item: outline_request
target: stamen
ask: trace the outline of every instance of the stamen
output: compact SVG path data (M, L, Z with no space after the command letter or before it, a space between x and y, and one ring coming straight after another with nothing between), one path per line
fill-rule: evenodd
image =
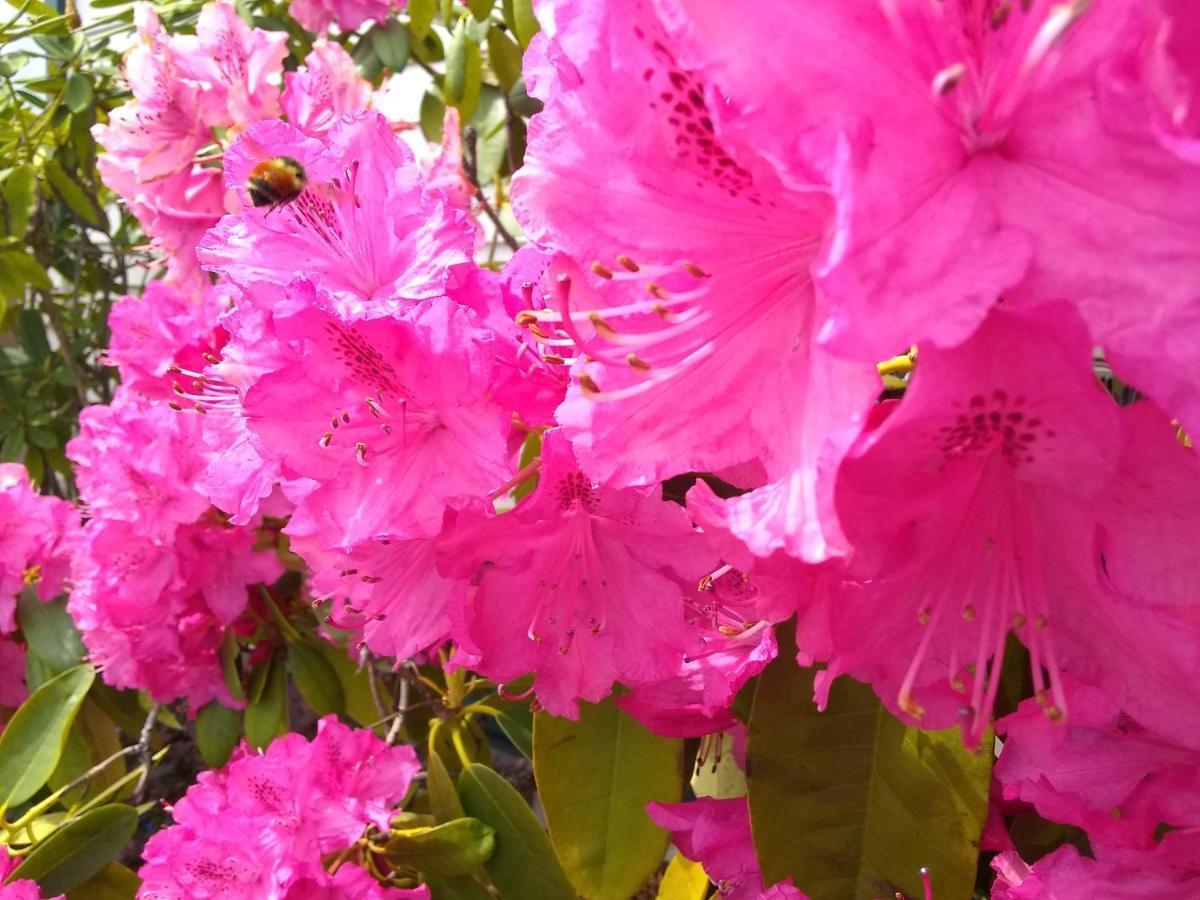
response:
M640 266L627 255L621 253L616 259L619 264L628 271L636 273L636 272L640 271Z
M698 279L707 278L709 274L692 262L684 262L683 267L689 274Z
M957 62L939 71L933 78L931 87L934 97L944 96L951 92L960 82L966 72L966 66L961 62Z
M357 460L359 464L365 466L366 464L366 458L367 446L366 442L358 441L355 446Z
M581 373L578 377L578 381L585 394L597 395L601 393L600 389L589 375L585 373Z
M591 270L597 275L606 279L612 279L614 274L612 270L598 261L594 261L591 265Z
M333 436L332 432L325 432L320 438L318 442L319 446L326 449L329 446Z

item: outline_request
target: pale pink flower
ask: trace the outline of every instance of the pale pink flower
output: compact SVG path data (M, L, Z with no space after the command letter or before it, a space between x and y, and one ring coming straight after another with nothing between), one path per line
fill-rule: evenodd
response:
M45 602L61 592L79 530L79 515L74 506L62 499L39 494L33 489L24 466L16 463L0 463L0 635L15 631L16 596L27 586L35 586L38 597Z
M273 555L254 552L254 533L203 522L175 527L172 536L160 544L122 521L93 520L86 526L74 559L69 611L81 633L91 661L100 668L106 682L116 687L146 690L155 701L166 702L185 697L194 712L214 698L231 707L237 706L224 681L219 652L224 634L243 611L253 584L273 582L283 571Z
M331 24L335 24L341 33L353 32L365 22L385 22L394 10L404 5L402 0L291 0L288 10L291 16L305 28L319 34L326 32Z
M193 293L167 281L153 281L148 284L141 298L128 295L114 303L109 314L110 342L105 354L106 360L117 367L125 387L156 399L172 396L171 384L178 379L168 371L174 366L199 371L208 365L207 358L219 350L224 334L216 333L217 323L224 306L221 295L212 288Z
M194 35L173 35L170 41L179 73L185 78L201 86L198 102L201 117L208 127L245 126L258 120L276 118L280 113L279 98L283 59L287 54L287 34L281 31L270 32L250 27L243 21L234 4L228 0L215 0L201 8Z
M488 518L463 515L460 530L440 548L440 563L447 572L470 582L461 622L455 622L455 640L480 659L472 668L501 683L533 671L537 698L551 714L577 716L577 700L598 701L608 694L614 680L633 685L674 675L688 647L683 585L696 583L710 559L703 537L694 531L681 507L662 501L657 489L611 489L593 484L578 468L564 437L555 430L544 435L538 487L511 512Z
M329 295L343 314L375 316L401 310L420 300L444 295L462 267L468 270L474 243L474 223L463 213L450 207L441 193L426 191L411 153L379 113L363 112L342 119L318 139L282 122L261 122L249 128L227 151L224 162L227 186L243 193L245 208L238 214L225 217L200 243L197 254L202 265L246 289L259 282L286 285L297 279L310 279ZM246 181L255 164L280 155L292 157L304 166L309 184L297 198L277 209L254 208L244 194Z
M930 3L925 0L816 0L798 16L789 2L774 0L732 23L719 6L699 0L661 0L674 27L675 50L685 64L704 69L717 93L730 99L717 108L718 129L755 142L765 154L804 174L815 147L840 141L851 163L832 184L840 207L837 247L819 271L819 285L833 305L823 336L839 351L883 359L914 340L950 345L966 337L1000 295L1019 306L1059 297L1076 303L1120 374L1196 426L1200 343L1188 339L1200 318L1200 169L1179 142L1197 135L1196 18L1194 3L1133 0ZM1190 391L1186 410L1174 404Z
M997 308L974 336L953 351L923 350L906 397L862 437L838 476L839 515L855 550L843 595L830 604L830 667L818 675L818 696L841 671L873 683L885 701L929 727L945 727L961 716L965 738L977 741L987 723L998 686L1004 643L1010 629L1030 648L1034 684L1050 715L1067 712L1059 676L1065 640L1074 629L1086 643L1103 596L1097 556L1098 503L1116 473L1124 433L1117 407L1091 372L1091 345L1075 312L1057 304L1027 315Z
M752 841L748 803L745 797L728 799L698 798L687 803L673 804L649 803L646 808L650 818L661 827L672 831L672 842L685 857L702 864L705 872L719 888L719 897L731 900L804 900L805 895L793 885L790 878L771 887L765 887Z
M281 101L282 108L290 123L307 134L314 135L327 131L344 115L366 109L370 106L372 87L360 74L351 56L336 42L318 38L300 70L284 74L285 87Z
M576 2L542 5L544 31L533 41L524 66L530 89L547 105L532 121L525 164L513 183L513 208L530 238L547 248L566 252L582 265L557 264L544 301L537 296L525 321L542 336L547 353L576 360L577 380L558 416L586 471L604 481L643 485L688 470L713 470L761 459L776 487L756 512L755 546L763 555L781 546L812 561L846 551L832 509L829 477L878 388L871 366L831 359L814 341L827 314L810 281L835 210L828 190L819 186L838 163L834 149L807 172L780 169L755 140L732 138L718 128L719 114L728 101L711 90L706 72L677 57L664 22L645 4Z
M391 747L371 732L350 729L328 716L319 722L317 736L311 743L296 733L277 739L261 755L245 748L222 770L204 772L172 810L176 824L155 834L145 847L140 900L187 900L220 896L252 900L270 896L298 900L352 900L356 898L428 898L428 891L384 891L370 879L351 873L330 876L323 870L323 857L351 846L371 824L385 828L390 815L406 793L419 765L412 747Z

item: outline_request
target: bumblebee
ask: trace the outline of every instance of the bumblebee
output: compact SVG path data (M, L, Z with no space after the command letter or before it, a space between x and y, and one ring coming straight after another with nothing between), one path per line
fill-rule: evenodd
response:
M295 200L303 191L307 182L307 175L303 166L294 158L287 156L280 156L257 163L251 171L246 184L247 194L255 207L268 207L272 211Z

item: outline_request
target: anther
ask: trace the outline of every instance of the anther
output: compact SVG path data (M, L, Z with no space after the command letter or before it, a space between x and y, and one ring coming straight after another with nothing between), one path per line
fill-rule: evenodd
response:
M600 389L592 378L585 373L578 375L578 382L585 393L590 394L597 394L601 393Z
M214 365L219 364L220 360L217 356L209 352L206 351L202 353L202 358L209 363Z
M321 437L318 442L320 447L325 448L329 446L333 436L331 432L325 432Z
M1021 628L1026 622L1026 617L1020 613L1016 613L1011 620L1011 628L1015 630Z
M932 617L931 610L927 607L922 607L918 613L918 622L923 626L928 625L930 622Z
M1051 704L1044 708L1044 713L1048 719L1054 722L1061 721L1064 717L1060 708L1057 705Z
M636 272L640 271L640 267L628 255L623 254L616 256L616 261L624 268L630 272Z
M692 262L684 262L683 267L689 274L698 279L704 278L708 277L708 273Z
M651 365L633 353L627 355L627 363L633 368L640 371L647 371L651 369Z
M973 621L976 616L976 609L973 604L967 603L962 610L962 618L966 621Z
M667 293L660 285L655 282L649 282L646 286L647 292L658 299L663 300L667 299Z
M615 337L617 333L598 312L593 311L588 316L589 320L598 333L607 338Z
M1045 616L1039 614L1034 621L1035 627L1039 630L1045 629L1047 625L1047 621Z
M591 265L591 270L597 275L606 279L611 279L613 276L613 271L598 261L594 261Z
M542 357L543 361L553 365L566 365L566 359L560 356L549 354L544 354Z
M207 410L200 402L194 402L193 406L196 412L201 413L199 414L207 415Z
M168 406L176 411L182 411L183 407L175 401L168 401Z
M343 411L341 414L341 418L344 423L349 424L350 422L350 417L347 411Z
M915 719L921 719L925 712L924 708L909 694L903 694L898 699L898 704L903 711Z
M336 429L340 426L340 422L336 416L330 419L331 428Z
M955 88L965 74L966 68L962 62L957 62L943 69L935 75L932 81L932 91L935 96L944 96Z
M366 443L361 441L356 443L355 447L356 449L356 456L357 460L360 465L366 465L366 455L367 447Z
M515 315L514 320L518 326L528 327L537 321L537 314L531 310L522 310Z
M172 389L174 393L180 396L185 396L185 392L182 387L178 381L172 381Z

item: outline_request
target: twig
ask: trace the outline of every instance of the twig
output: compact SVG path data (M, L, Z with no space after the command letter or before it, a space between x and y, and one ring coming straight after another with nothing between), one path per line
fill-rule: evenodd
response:
M148 779L151 763L150 739L160 711L160 704L154 703L151 707L142 728L137 745L133 748L139 752L143 769L132 795L132 801L135 806L142 802Z
M379 688L376 671L374 665L370 662L366 649L363 652L363 660L368 676L368 681L370 690L375 706L381 717L385 719L390 716L386 704L384 704Z
M480 205L484 212L492 222L501 238L505 241L506 245L514 252L519 249L519 243L503 224L498 215L486 198L478 179L476 147L477 143L477 133L473 127L469 126L463 130L463 168L464 174L474 189L474 198Z
M401 676L398 686L398 698L395 717L386 736L386 741L390 746L397 738L402 728L407 708L409 688L409 681Z

